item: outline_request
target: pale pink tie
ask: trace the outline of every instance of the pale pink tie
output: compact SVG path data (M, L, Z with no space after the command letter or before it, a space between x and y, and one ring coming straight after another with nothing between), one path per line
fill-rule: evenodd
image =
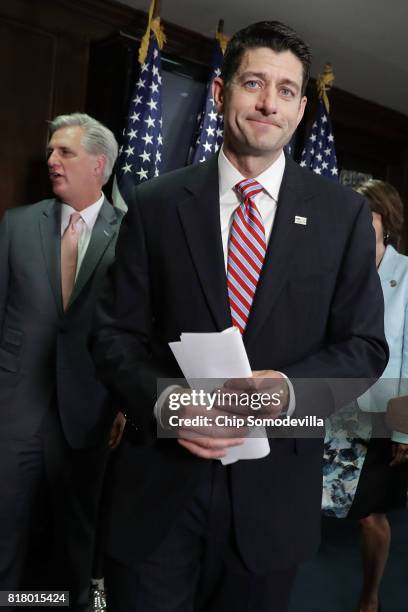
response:
M76 212L70 215L69 223L63 235L61 242L61 280L63 307L66 311L74 287L78 256L79 229L76 225L81 218L80 213Z

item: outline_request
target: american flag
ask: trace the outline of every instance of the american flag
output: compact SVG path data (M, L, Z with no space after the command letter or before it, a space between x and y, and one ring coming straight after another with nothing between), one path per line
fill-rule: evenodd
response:
M116 207L126 210L130 194L134 186L159 174L162 158L162 124L161 91L162 80L161 71L161 54L156 37L153 33L150 38L146 59L141 66L138 80L135 85L125 128L119 153L113 193L113 200Z
M193 153L191 157L191 163L199 162L203 162L219 149L223 141L223 116L216 112L214 101L212 95L212 82L214 78L220 76L223 59L223 53L221 48L220 41L216 38L213 58L211 76L207 86L206 97L202 112L198 115L197 120L198 127L193 145Z
M319 97L317 114L315 122L313 123L311 133L302 152L300 166L309 168L317 174L330 178L334 180L338 180L338 171L334 140L330 117L327 111L324 103L322 97Z

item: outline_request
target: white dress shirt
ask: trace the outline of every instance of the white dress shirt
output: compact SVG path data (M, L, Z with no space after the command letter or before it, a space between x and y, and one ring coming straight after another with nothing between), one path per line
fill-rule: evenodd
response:
M222 147L218 159L219 185L220 211L220 218L222 239L224 254L225 265L227 268L228 243L234 212L241 203L233 187L239 182L246 179L232 164L227 158ZM285 156L283 152L274 163L255 179L265 189L253 198L263 221L265 232L266 244L268 244L276 212L279 192L286 164Z
M77 230L79 234L78 249L78 257L75 281L77 277L91 239L92 232L104 200L104 194L102 193L99 199L95 202L81 211L77 211L67 204L63 203L61 205L61 237L68 226L71 215L76 212L80 212L81 217L77 224Z
M241 203L234 188L237 183L246 179L225 156L222 146L218 159L220 214L220 220L225 267L227 270L228 250L228 244L231 227L235 211ZM282 151L278 159L255 179L265 189L252 198L261 216L264 225L266 244L268 245L277 208L278 198L286 163L284 152ZM286 380L289 390L289 402L286 414L291 417L295 409L295 397L293 385L284 373L279 372Z

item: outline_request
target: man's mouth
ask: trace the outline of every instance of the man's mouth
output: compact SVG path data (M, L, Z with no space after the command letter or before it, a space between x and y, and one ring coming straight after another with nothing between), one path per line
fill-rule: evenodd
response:
M57 172L50 172L49 175L50 179L53 180L57 179L63 176L63 175Z
M277 122L273 121L271 121L263 117L250 117L248 118L251 122L252 121L266 125L277 127L281 127L280 126Z

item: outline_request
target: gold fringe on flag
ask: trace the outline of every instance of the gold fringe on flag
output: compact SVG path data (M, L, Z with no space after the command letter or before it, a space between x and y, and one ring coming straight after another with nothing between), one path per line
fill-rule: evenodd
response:
M335 78L332 68L332 66L330 63L326 63L323 70L323 74L318 76L317 83L316 83L319 95L323 100L327 112L329 115L329 101L327 93L333 85Z
M226 48L227 44L229 40L229 37L223 33L219 31L217 31L216 35L216 39L217 39L220 45L221 49L224 55Z
M148 25L145 33L140 44L138 60L140 64L144 63L147 55L151 32L153 32L156 38L159 48L162 49L164 44L166 41L166 37L162 28L160 21L160 16L156 15L156 6L157 0L151 0L149 11Z

